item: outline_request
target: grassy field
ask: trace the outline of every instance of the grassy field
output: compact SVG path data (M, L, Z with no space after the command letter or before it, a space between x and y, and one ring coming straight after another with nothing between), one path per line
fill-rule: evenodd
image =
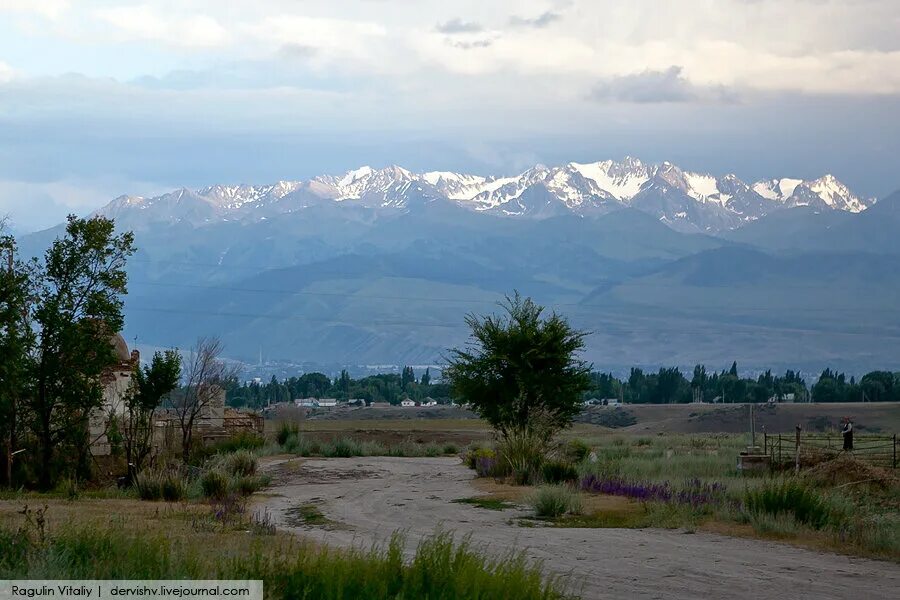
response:
M627 405L618 409L601 407L588 409L577 418L575 432L581 435L592 431L613 429L636 434L652 434L743 433L749 431L749 405L684 404L680 405ZM305 431L327 434L342 432L383 432L456 436L460 438L477 435L489 436L489 426L462 409L437 407L433 408L379 408L319 410L309 418L302 418L303 411L294 410L287 413L301 422ZM798 423L807 432L838 431L843 416L852 416L858 432L900 433L900 403L797 404L755 405L757 430L773 433L790 433ZM275 429L277 420L267 421L267 427Z
M747 475L737 469L737 454L748 445L749 436L721 434L639 436L607 433L581 438L592 449L590 457L576 464L577 474L561 486L513 487L506 478L482 479L483 497L532 505L537 521L523 524L562 527L656 527L714 531L727 534L782 540L815 548L900 561L900 480L894 471L874 467L847 456L806 469L797 477L791 473Z
M410 598L437 598L558 599L566 597L564 582L545 573L516 553L493 559L463 540L454 540L451 534L438 532L421 543L410 561L403 558L401 538L386 546L354 551L335 551L276 531L265 515L255 515L250 507L227 510L201 502L162 503L120 498L67 500L32 495L14 500L0 501L0 579L263 579L267 598L383 599ZM321 516L310 506L298 518L315 520Z

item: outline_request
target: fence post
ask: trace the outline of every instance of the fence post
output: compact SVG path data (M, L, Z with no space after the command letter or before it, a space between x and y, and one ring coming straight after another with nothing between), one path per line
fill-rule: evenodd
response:
M798 424L796 427L795 455L795 472L798 473L800 472L801 460L801 426Z
M897 435L896 432L893 436L893 454L892 467L896 470L898 465L897 458Z
M763 454L768 454L767 436L767 432L764 430L763 434L764 436L764 445Z

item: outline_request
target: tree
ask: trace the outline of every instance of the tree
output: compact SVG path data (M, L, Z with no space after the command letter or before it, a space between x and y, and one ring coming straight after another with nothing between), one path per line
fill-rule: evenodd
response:
M431 381L430 370L431 369L427 368L421 379L420 383L422 386L427 388L430 384Z
M30 272L22 263L15 260L16 243L12 237L0 237L0 255L4 260L0 267L0 449L0 484L13 485L13 452L17 450L19 406L26 383L29 354L34 342L34 334L29 322L29 301L32 281ZM2 220L0 220L0 231L2 231Z
M573 418L580 410L582 393L590 387L590 367L577 357L584 347L585 333L572 328L564 318L554 313L547 317L543 316L544 308L517 293L502 304L506 315L481 317L470 314L465 320L471 331L471 342L466 348L451 350L444 373L457 397L467 403L507 441L511 438L533 438L539 443L547 443L557 431L570 425Z
M401 387L406 389L409 384L416 382L416 380L413 368L409 366L404 366L402 370L401 379Z
M23 403L29 428L37 443L39 454L38 467L39 485L44 488L50 487L56 468L57 453L61 450L77 458L82 469L88 464L88 416L103 403L101 375L118 361L110 340L123 326L123 296L127 291L126 259L134 252L132 233L115 234L113 221L102 217L83 219L69 216L65 236L54 241L47 253L37 279L37 302L33 312L34 325L38 336L30 375L33 386Z
M202 414L206 413L215 401L224 391L224 387L228 379L234 375L233 370L220 358L224 348L222 342L216 337L200 337L191 352L185 367L183 390L173 400L174 411L178 420L182 435L182 456L185 463L189 463L193 442L194 428Z
M155 412L160 406L164 398L178 386L181 374L182 361L180 353L176 350L168 350L162 353L156 351L149 365L135 365L132 381L132 387L126 399L126 410L122 435L129 477L133 477L142 470L152 448L153 424Z

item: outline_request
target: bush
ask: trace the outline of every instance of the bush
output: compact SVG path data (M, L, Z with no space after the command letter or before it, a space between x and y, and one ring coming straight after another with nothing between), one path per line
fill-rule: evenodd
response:
M582 513L582 503L577 491L568 486L563 485L541 486L530 498L530 503L538 517L553 518L568 514L578 515Z
M592 450L590 445L579 439L574 439L567 443L564 448L564 455L569 462L576 464L586 459Z
M767 514L775 517L790 515L798 522L816 529L822 529L828 526L840 527L846 520L846 515L829 501L827 497L811 487L793 479L786 479L779 481L769 482L755 489L748 489L744 498L745 508L752 514Z
M218 442L211 447L212 452L221 454L228 453L233 453L242 450L255 450L264 446L266 442L265 438L261 435L257 433L248 431L241 431L223 440Z
M351 438L344 437L334 441L322 448L322 455L326 457L341 457L345 458L363 455L362 449L359 443Z
M224 456L220 463L225 472L234 476L242 476L255 475L257 468L257 459L252 453L246 450L241 450Z
M542 467L541 471L542 477L544 482L553 484L574 482L578 480L578 472L576 468L573 464L563 461L546 461Z
M141 500L152 501L159 501L163 496L163 484L161 474L148 470L139 472L133 481L133 487Z
M442 450L444 455L453 455L459 453L459 449L457 445L453 443L445 443Z
M514 434L510 434L499 443L497 452L500 463L508 468L518 485L528 485L540 476L540 471L546 457L546 443L541 435L529 432L519 432Z
M230 483L229 477L224 473L218 470L210 470L203 474L200 479L201 488L204 496L211 499L221 499L227 496L229 491Z
M235 492L242 496L249 496L268 485L270 481L268 477L260 475L246 475L233 478L231 482L231 489Z
M169 473L161 477L161 491L162 499L169 502L175 502L183 500L186 497L188 484L180 475L173 473Z
M291 437L299 438L299 425L295 423L287 421L282 421L276 436L276 440L279 446L285 446Z
M488 448L474 447L467 451L464 457L465 464L471 469L475 469L478 459L486 458L495 460L497 457L495 451Z

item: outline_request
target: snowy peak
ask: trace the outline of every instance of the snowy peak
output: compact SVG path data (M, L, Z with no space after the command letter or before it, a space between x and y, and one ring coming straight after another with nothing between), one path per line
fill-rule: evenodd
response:
M219 220L264 219L330 203L344 203L376 211L408 211L411 202L449 202L473 211L506 216L537 218L569 213L585 216L605 213L626 206L647 212L671 226L688 231L715 231L735 228L775 211L796 206L811 206L820 210L837 210L860 213L874 202L861 199L831 174L812 181L787 178L764 180L749 185L732 174L721 176L685 170L670 162L652 164L628 156L620 161L608 160L590 163L571 162L561 166L537 165L515 176L487 176L436 170L418 174L396 165L380 168L364 166L339 175L322 175L306 181L282 181L269 185L214 185L194 191L184 188L155 197L120 196L99 211L138 227L149 222L187 222L196 226Z
M598 189L603 191L620 201L627 202L639 193L642 187L648 182L652 175L652 170L637 159L626 157L622 162L606 161L585 164L570 162L568 166L587 180L592 181Z
M801 184L806 187L829 208L856 213L861 212L867 208L868 204L864 202L850 191L844 184L839 181L831 174L828 174L823 177L809 183Z

